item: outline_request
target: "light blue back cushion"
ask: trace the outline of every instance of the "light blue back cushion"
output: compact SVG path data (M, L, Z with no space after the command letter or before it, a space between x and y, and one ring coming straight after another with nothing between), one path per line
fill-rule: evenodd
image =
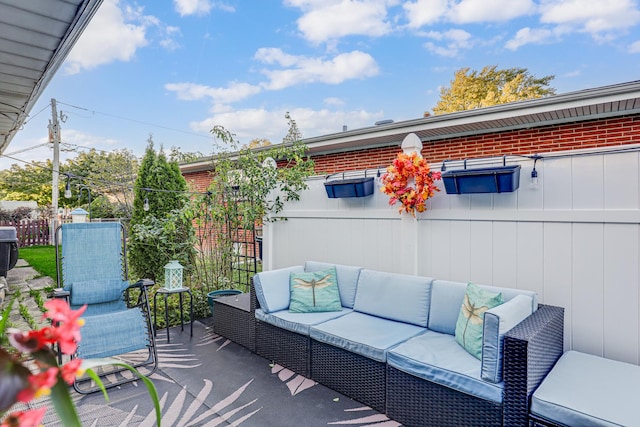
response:
M481 375L483 379L494 383L498 383L502 381L502 372L503 350L504 334L518 324L532 313L532 300L530 296L524 295L518 295L510 300L494 308L487 310L484 314L483 343L482 346L482 370Z
M312 272L326 269L335 265L337 276L338 286L340 294L341 303L343 307L352 308L354 307L355 298L358 280L362 267L349 266L315 261L307 261L305 264L305 272Z
M382 272L364 269L360 273L356 295L354 310L360 312L398 321L414 324L422 327L426 327L429 315L429 304L433 279L425 277Z
M435 331L452 335L455 335L455 327L467 286L467 283L442 280L434 280L432 286L428 328ZM478 285L492 292L501 292L505 302L510 300L517 295L526 295L532 297L532 312L537 310L537 294L531 291L507 288L503 288L483 285Z
M256 274L253 279L254 287L259 304L263 311L267 313L281 310L288 309L290 298L290 288L289 281L290 273L300 273L304 272L304 268L300 265L291 267L263 272Z

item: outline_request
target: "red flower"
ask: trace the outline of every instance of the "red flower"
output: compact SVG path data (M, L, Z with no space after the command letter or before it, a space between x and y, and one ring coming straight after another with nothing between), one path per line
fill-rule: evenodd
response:
M83 371L80 368L83 360L75 358L77 359L73 359L61 367L61 375L63 379L67 384L72 385L77 375L81 375Z
M51 389L57 382L59 369L56 367L51 367L37 374L32 375L28 378L30 385L29 387L19 392L16 399L21 402L28 402L35 398L40 397L43 395L47 395L50 393Z
M46 410L46 408L40 408L27 411L16 412L9 415L0 426L1 427L35 427L40 426Z
M45 327L39 330L25 332L14 329L7 329L7 335L12 346L23 353L33 353L44 348L49 344L56 342L56 334L52 327Z
M46 302L43 306L48 310L42 317L51 319L54 322L69 323L73 323L79 319L86 309L86 305L77 310L71 310L70 307L66 301L61 299L53 299Z
M71 310L67 302L59 299L55 299L46 302L44 307L48 310L42 317L51 319L54 325L53 329L54 341L58 342L60 346L60 350L65 354L74 354L77 348L77 344L81 338L80 329L84 322L80 317L86 309L86 305L77 310Z

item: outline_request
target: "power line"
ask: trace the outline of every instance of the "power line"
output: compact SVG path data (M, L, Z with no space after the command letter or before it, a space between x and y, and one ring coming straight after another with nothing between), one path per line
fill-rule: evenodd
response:
M71 178L80 179L86 183L93 183L95 191L97 184L110 188L116 187L121 189L125 189L133 191L135 189L133 185L127 185L126 182L115 182L81 176L58 170L57 172L62 175L66 176L69 181ZM140 188L140 190L151 192L157 192L170 193L194 195L208 195L211 193L207 191L202 192L178 190L156 189L148 187ZM37 163L27 161L10 156L3 153L0 157L6 157L15 161L33 166L49 172L54 172L54 169L42 165Z
M73 108L80 110L86 111L94 115L98 114L122 120L155 127L189 135L196 136L208 139L212 139L213 137L209 135L205 135L178 129L172 128L167 126L161 125L139 120L98 111L82 107L77 106L58 101L58 104L64 105Z
M47 143L44 143L29 147L16 151L9 153L6 155L5 156L13 155L21 153L45 146L49 145L49 142L45 142Z

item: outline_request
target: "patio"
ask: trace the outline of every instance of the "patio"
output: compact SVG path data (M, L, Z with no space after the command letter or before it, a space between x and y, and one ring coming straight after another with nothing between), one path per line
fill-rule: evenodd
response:
M398 423L375 411L334 391L270 362L240 345L214 333L211 326L212 318L194 322L193 337L190 337L188 325L182 332L179 326L170 329L171 343L167 342L166 330L159 331L157 338L159 368L151 377L158 391L162 409L162 424L168 426L300 426L352 425L386 427L398 426ZM81 420L85 426L155 426L153 406L146 389L139 381L109 390L109 402L105 402L101 393L83 396L73 393ZM19 289L25 294L32 286L43 287L42 279L32 279L24 273L30 268L21 261L19 266L8 272L7 281L13 290ZM62 425L51 407L42 423L48 426ZM50 403L46 398L32 404L35 408Z

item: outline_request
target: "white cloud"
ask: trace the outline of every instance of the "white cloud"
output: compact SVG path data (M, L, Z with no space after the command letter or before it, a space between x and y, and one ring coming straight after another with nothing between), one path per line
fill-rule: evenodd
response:
M279 90L300 84L317 83L338 84L350 79L368 77L378 74L378 66L370 55L357 51L338 55L328 60L298 56L287 54L280 49L274 48L260 48L255 55L255 59L267 65L283 67L279 69L262 69L262 73L267 76L268 80L257 85L240 82L231 82L225 87L212 87L199 84L184 82L166 84L165 89L171 92L175 92L178 99L191 101L195 100L210 99L214 102L217 111L222 111L226 109L225 105L243 100L259 93L263 90Z
M640 40L639 40L629 45L628 50L629 53L640 53Z
M176 50L180 46L176 39L177 36L181 35L181 32L179 28L174 26L166 26L163 30L164 35L160 38L159 44L164 48L170 51Z
M119 0L105 0L69 55L65 65L65 71L69 74L75 74L84 69L91 69L115 61L128 61L132 59L138 49L148 44L145 25L136 25L128 23L119 5ZM134 14L139 12L131 9L126 11Z
M198 122L191 122L190 127L197 132L209 132L214 126L219 125L232 130L241 144L247 143L255 138L267 138L273 143L280 143L287 132L288 126L284 116L285 112L289 111L302 133L304 138L340 132L345 124L349 130L373 125L374 122L384 117L383 112L370 112L358 110L343 112L336 112L325 109L319 110L304 108L293 108L280 110L251 109L237 110L213 114L208 118Z
M192 15L205 15L209 13L213 6L212 2L209 0L173 0L174 5L175 9L181 16Z
M304 14L297 20L298 29L306 40L316 43L324 42L351 35L360 35L378 37L391 32L391 26L387 19L387 5L394 5L396 1L378 0L335 0L331 1L305 0L286 0L285 5L302 9Z
M145 15L142 7L132 7L119 0L104 0L104 1L70 53L65 64L64 71L68 74L76 74L83 70L87 70L116 61L128 62L135 58L135 54L139 49L155 43L167 50L175 50L180 46L177 40L181 35L180 28L173 26L168 26L153 15Z
M165 85L165 89L176 93L177 98L181 100L199 100L209 98L215 103L220 104L226 104L236 102L247 98L260 92L261 88L257 86L246 83L235 82L231 82L226 88L216 88L208 86L191 83L170 83Z
M505 46L508 49L515 50L524 45L529 44L541 44L550 42L554 35L552 31L548 29L533 29L526 27L521 29L516 33L515 37L507 42Z
M407 2L403 4L409 24L407 25L411 28L419 28L425 25L430 25L436 23L444 18L447 15L449 0L418 0L411 2Z
M255 55L255 59L269 65L279 65L285 69L265 69L261 72L267 76L269 81L264 84L265 89L276 90L300 84L319 82L331 84L338 84L350 79L370 77L376 75L379 70L377 64L371 55L358 51L339 54L328 60L299 56L290 55L277 48L260 48Z
M334 106L341 106L345 104L344 100L340 98L334 97L328 97L323 100L323 102L325 105Z
M458 2L450 2L449 18L452 22L460 24L465 23L488 22L499 22L506 21L532 13L535 9L535 6L531 0L463 0Z
M640 23L640 12L636 3L632 0L610 0L604 1L582 0L552 0L541 3L541 22L549 24L568 26L577 30L588 33L597 38L609 36L613 38L615 32L629 28ZM607 31L613 34L606 35Z
M438 55L448 57L454 57L458 55L462 49L471 49L474 44L471 38L471 34L463 30L457 29L453 29L445 32L439 32L433 31L425 34L426 36L434 40L445 42L442 44L438 45L432 42L427 42L423 45L430 51Z
M440 22L452 22L457 24L487 22L498 22L507 21L522 16L533 13L535 9L534 3L530 0L415 0L403 4L409 28L419 28L426 25L431 25Z

